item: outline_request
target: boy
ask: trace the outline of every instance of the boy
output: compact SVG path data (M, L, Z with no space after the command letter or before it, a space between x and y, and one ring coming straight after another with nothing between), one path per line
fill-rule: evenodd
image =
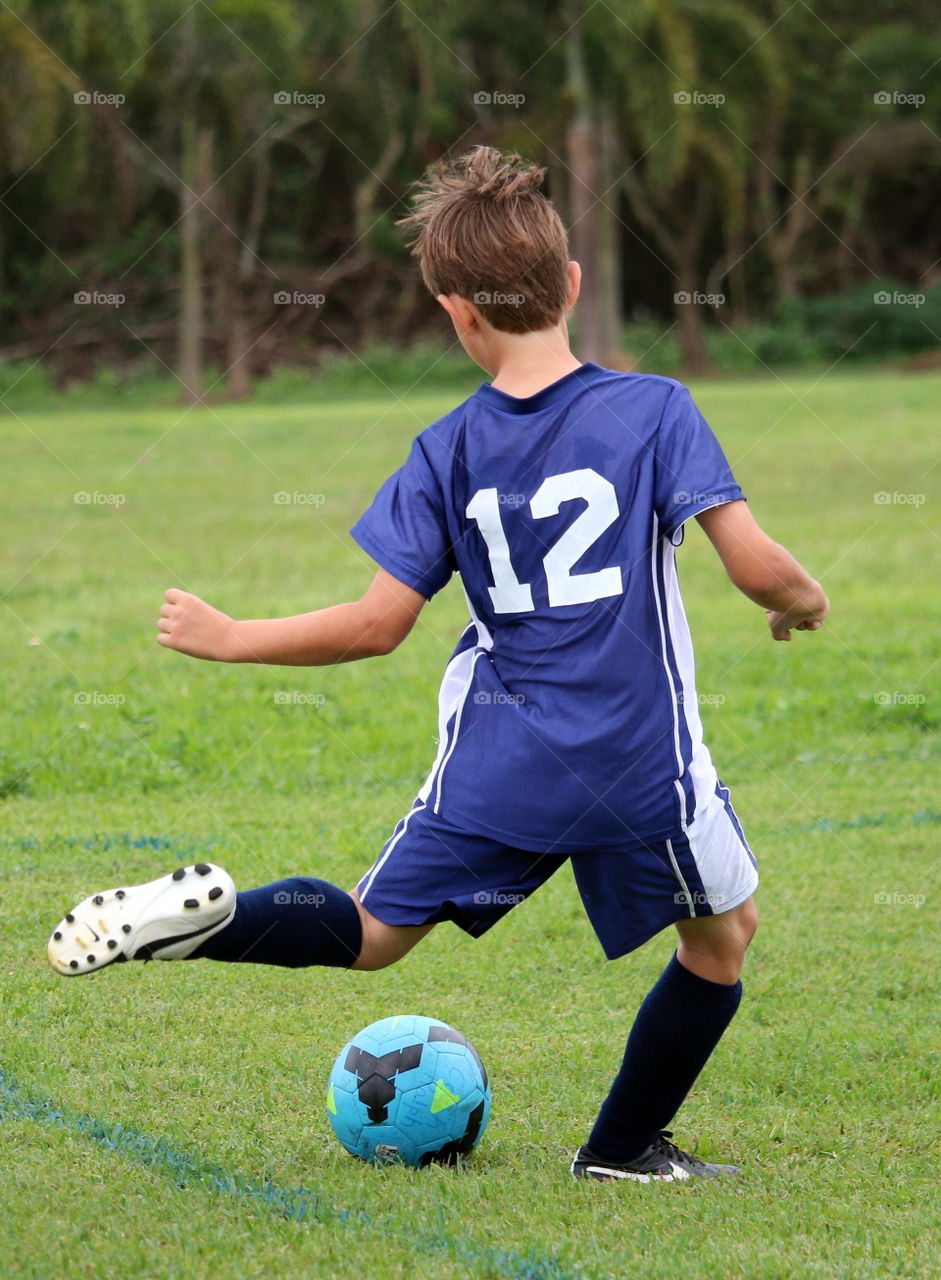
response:
M701 738L690 641L673 564L686 520L697 516L735 585L766 610L773 640L819 628L829 606L821 588L752 518L716 440L683 387L667 378L619 374L578 360L569 349L566 318L579 293L579 266L568 261L566 229L539 188L544 171L480 146L427 180L409 220L424 281L449 316L466 351L493 379L418 437L404 466L385 483L351 533L381 567L361 600L287 619L235 621L189 593L171 589L160 612L158 642L183 654L220 661L318 665L389 653L406 638L426 602L459 572L473 617L447 667L440 693L438 756L412 807L353 892L304 877L238 894L225 871L204 862L145 885L95 894L64 917L49 943L50 962L62 974L90 972L116 960L193 958L374 970L399 960L440 921L451 920L477 938L570 858L584 905L607 956L616 959L674 923L679 949L639 1009L618 1074L571 1172L578 1178L648 1182L737 1173L736 1167L706 1163L672 1145L667 1128L737 1009L744 952L756 928L754 858Z

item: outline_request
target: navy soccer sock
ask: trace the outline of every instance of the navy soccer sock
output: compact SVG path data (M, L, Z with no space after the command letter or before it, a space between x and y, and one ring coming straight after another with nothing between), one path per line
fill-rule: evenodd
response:
M346 892L320 879L293 877L264 887L238 893L233 921L199 947L190 958L266 964L295 968L317 965L350 968L358 957L362 943L362 928L357 906Z
M686 969L675 955L642 1003L629 1035L622 1065L598 1116L588 1142L592 1154L609 1163L626 1163L642 1153L676 1114L738 1008L742 991L741 981L728 985L708 981Z

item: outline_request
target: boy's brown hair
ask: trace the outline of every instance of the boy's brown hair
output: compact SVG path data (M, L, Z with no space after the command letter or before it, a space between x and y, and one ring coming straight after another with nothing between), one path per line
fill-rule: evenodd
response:
M569 257L566 230L552 203L539 191L546 169L486 146L478 146L455 160L439 162L429 172L413 198L413 213L398 223L416 232L411 251L418 259L423 279L433 296L456 294L472 304L495 329L513 334L552 327L564 316L568 293L567 268Z

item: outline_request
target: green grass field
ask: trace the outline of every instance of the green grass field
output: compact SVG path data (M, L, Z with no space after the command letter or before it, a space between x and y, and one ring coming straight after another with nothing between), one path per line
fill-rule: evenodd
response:
M536 1280L640 1276L874 1280L941 1275L937 1221L939 856L941 801L927 783L938 778L941 467L936 465L940 375L834 374L826 378L706 383L696 389L763 524L826 582L834 612L823 633L772 645L760 612L732 590L698 528L679 557L697 655L707 739L761 861L763 925L748 959L742 1010L675 1125L682 1144L747 1166L741 1183L650 1187L574 1184L566 1169L616 1068L632 1013L673 949L668 936L611 965L593 939L567 870L478 944L444 925L397 968L373 975L213 965L131 965L76 982L55 977L43 956L49 928L80 895L204 856L224 864L244 888L299 871L352 884L408 805L434 754L436 683L466 614L458 583L430 605L407 643L390 658L328 670L223 667L192 662L153 643L163 588L182 585L241 617L295 613L359 594L372 570L345 532L420 428L455 402L446 392L275 406L26 413L0 420L0 472L3 476L0 647L6 672L0 741L2 948L0 952L0 1125L5 1209L0 1222L0 1269L5 1277L526 1277ZM495 1082L492 1125L464 1171L373 1169L351 1160L331 1136L323 1106L325 1076L340 1045L369 1020L407 1010L443 1017L477 1044ZM277 503L280 492L319 501Z

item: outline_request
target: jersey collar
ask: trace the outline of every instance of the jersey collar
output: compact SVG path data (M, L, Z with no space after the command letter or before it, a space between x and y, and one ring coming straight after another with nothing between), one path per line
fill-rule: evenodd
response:
M574 396L584 385L593 381L606 370L591 362L586 362L577 368L533 395L526 397L516 397L495 388L490 383L481 383L474 396L492 407L511 414L520 415L536 413Z

